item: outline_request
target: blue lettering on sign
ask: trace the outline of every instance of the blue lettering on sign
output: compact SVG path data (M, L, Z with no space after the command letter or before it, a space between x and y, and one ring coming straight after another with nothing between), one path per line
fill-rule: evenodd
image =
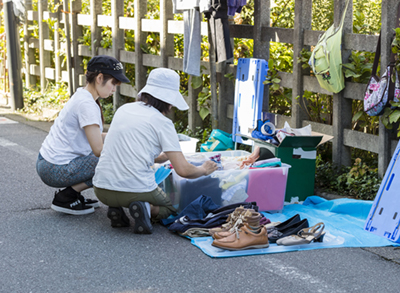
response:
M394 178L395 174L394 173L392 174L386 189L388 191Z

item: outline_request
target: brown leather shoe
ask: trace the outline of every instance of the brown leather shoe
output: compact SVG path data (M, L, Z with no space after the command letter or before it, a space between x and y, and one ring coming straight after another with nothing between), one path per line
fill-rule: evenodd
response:
M215 239L212 243L213 246L228 250L237 250L252 249L265 248L269 247L268 237L267 232L264 226L261 226L257 232L252 231L246 224L240 228L234 228L236 229L235 233L231 234L231 235L221 239Z
M209 230L210 235L214 237L213 235L216 233L221 232L229 231L234 225L241 214L247 210L243 206L239 206L241 207L237 207L231 214L230 213L227 220L226 221L227 223L222 225L221 227L218 227L210 229ZM253 210L252 210L253 212L255 211Z
M236 227L240 228L241 227L246 223L247 223L249 228L253 231L257 231L259 228L260 224L260 220L263 216L259 213L252 210L248 209L248 210L243 211L241 215L238 218L233 226L228 230L223 231L215 233L212 235L214 239L221 239L235 233L235 229Z

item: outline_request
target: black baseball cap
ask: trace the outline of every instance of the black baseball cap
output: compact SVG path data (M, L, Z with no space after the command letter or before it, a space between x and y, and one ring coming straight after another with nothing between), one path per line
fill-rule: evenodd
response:
M100 55L93 57L88 63L87 67L87 71L103 73L104 74L108 74L112 76L120 82L129 83L130 81L125 75L123 70L123 66L122 63L113 57L105 55Z

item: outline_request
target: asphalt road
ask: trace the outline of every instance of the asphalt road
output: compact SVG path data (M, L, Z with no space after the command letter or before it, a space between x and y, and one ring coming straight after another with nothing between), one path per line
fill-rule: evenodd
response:
M58 213L50 209L51 202L55 189L48 187L41 182L35 171L35 164L39 148L48 132L35 127L41 123L31 123L34 127L20 122L13 124L0 124L0 226L0 292L281 292L398 292L400 285L400 267L398 263L400 252L391 247L370 249L352 248L327 249L221 259L213 259L203 253L186 239L171 233L161 225L156 225L152 235L135 235L132 228L112 229L106 214L107 208L103 205L93 214L82 216L71 216ZM85 196L94 197L93 190L83 192Z

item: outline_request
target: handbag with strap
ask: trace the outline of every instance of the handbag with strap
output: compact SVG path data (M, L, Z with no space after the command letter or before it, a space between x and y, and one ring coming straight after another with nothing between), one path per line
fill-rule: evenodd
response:
M391 52L390 61L384 73L380 79L377 75L378 64L381 52L381 33L379 37L374 60L371 76L366 88L364 98L364 112L370 116L377 116L382 115L385 108L386 107L390 106L390 101L398 101L400 96L400 87L398 75L395 66L395 56L393 52ZM400 7L399 5L398 18L400 14ZM397 26L399 26L399 21L398 21Z
M342 55L341 51L342 43L342 33L344 20L350 0L346 0L345 8L339 25L336 30L333 24L322 36L315 47L309 60L309 64L317 79L321 87L333 93L339 93L345 86L344 75L342 69Z

